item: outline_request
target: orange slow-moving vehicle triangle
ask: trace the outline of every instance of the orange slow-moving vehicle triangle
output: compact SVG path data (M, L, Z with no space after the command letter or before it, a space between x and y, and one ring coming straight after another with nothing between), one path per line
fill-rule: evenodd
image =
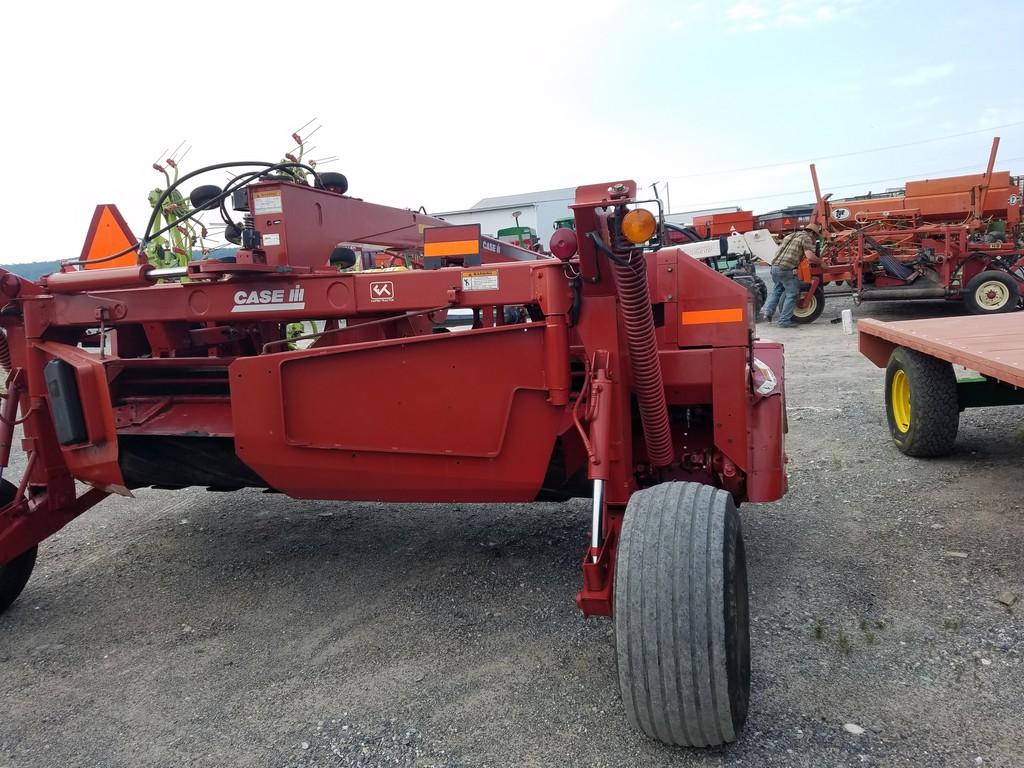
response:
M84 262L83 269L95 269L132 266L138 263L138 256L135 250L137 240L114 204L101 204L96 207L80 258ZM88 262L102 259L130 248L133 249L118 258L92 264Z

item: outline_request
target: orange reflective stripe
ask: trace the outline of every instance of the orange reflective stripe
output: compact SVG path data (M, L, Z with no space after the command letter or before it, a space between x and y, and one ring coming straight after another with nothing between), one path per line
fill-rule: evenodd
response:
M424 244L424 257L455 256L479 253L480 246L478 240L464 240L460 241L434 242L428 242Z
M683 311L681 314L681 324L688 325L734 322L743 322L743 308L729 308L727 309L722 309L691 311Z

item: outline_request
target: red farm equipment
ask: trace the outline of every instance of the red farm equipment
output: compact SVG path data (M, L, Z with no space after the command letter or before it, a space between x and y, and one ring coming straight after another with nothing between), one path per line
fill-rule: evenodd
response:
M780 238L803 227L810 222L814 205L795 205L756 216L756 224L758 228L768 230L771 234Z
M701 235L702 239L710 239L737 233L746 233L756 229L754 213L750 211L736 211L694 216L692 227Z
M908 182L903 193L834 201L821 194L814 165L810 166L817 202L812 218L824 228L819 264L809 265L803 279L807 285L799 303L800 314L814 320L824 307L823 285L845 281L851 286L855 301L935 299L962 300L972 314L993 314L1018 309L1024 284L1024 244L1021 240L1021 179L994 170L999 138L994 140L986 171L981 174Z
M285 163L238 175L224 190L202 186L191 196L195 210L244 211L236 227L242 246L234 257L161 270L144 263L109 268L97 258L85 270L71 263L36 284L0 269L2 350L7 389L0 412L0 466L7 467L18 423L27 465L23 477L3 481L0 520L0 611L10 606L27 582L41 542L110 494L130 495L143 487L263 488L301 499L506 503L592 497L590 542L581 529L582 586L575 599L584 615L614 615L619 679L628 721L652 737L671 744L704 746L734 741L746 717L750 682L747 586L744 547L736 504L777 500L785 493L783 347L755 340L748 290L673 248L645 249L661 223L638 200L632 180L577 189L573 229L561 228L550 257L480 237L479 227L452 227L423 214L363 202L306 168L315 183L306 185L266 175ZM423 269L340 272L337 266L351 263L353 243L417 255ZM304 348L290 349L285 329L290 322L323 321ZM440 320L451 310L471 312L470 329L438 333ZM506 323L504 306L523 307L522 322ZM124 252L139 253L154 235L152 222L140 244ZM343 383L347 397L322 396Z

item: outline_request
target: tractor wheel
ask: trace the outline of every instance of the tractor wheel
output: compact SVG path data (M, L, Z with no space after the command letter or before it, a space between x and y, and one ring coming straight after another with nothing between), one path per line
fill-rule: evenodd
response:
M758 277L755 277L753 286L754 290L755 306L755 311L759 313L762 307L766 301L768 296L768 287L764 280Z
M896 446L906 455L917 457L932 457L944 455L952 449L958 431L959 411L957 384L952 365L948 362L899 346L892 354L886 369L885 393L887 420Z
M35 564L38 546L33 547L4 565L0 565L0 615L4 612L20 594L28 581ZM15 486L3 479L0 483L0 508L13 501L17 490Z
M631 724L649 736L670 745L706 747L734 741L746 720L750 687L750 647L746 563L739 515L728 492L692 482L669 482L633 493L626 510L616 555L614 597L618 677L626 715Z
M807 324L811 323L819 317L824 310L825 302L825 294L822 286L818 286L809 303L804 309L798 306L794 309L793 320L795 323ZM801 300L804 294L801 294Z
M989 270L980 273L969 281L964 296L964 300L969 312L973 314L993 314L1014 311L1018 306L1020 295L1018 283L1012 276L1004 272Z

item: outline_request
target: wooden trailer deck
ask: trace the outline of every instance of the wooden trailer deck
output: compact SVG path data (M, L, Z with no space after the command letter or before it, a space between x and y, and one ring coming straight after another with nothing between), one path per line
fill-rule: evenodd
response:
M860 351L879 367L885 368L895 347L906 347L977 372L1015 387L1024 387L1024 312L984 316L971 316L888 322L866 319L858 322L859 343Z

